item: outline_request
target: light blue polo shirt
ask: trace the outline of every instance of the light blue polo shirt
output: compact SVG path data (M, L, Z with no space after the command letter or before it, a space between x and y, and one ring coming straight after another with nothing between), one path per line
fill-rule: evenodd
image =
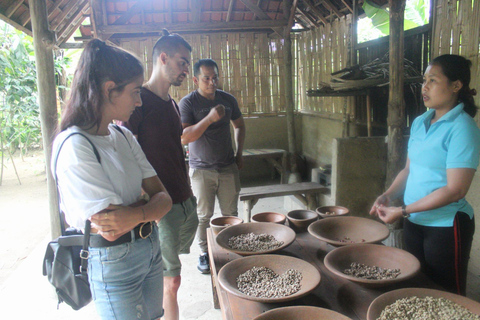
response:
M436 110L431 109L415 119L412 125L410 137L408 144L408 154L410 161L410 171L407 181L404 199L406 205L413 203L426 196L436 190L447 185L447 169L454 168L469 168L478 169L480 153L480 131L475 121L467 113L463 111L464 105L460 103L430 126L430 122ZM473 208L464 198L458 201L437 209L422 212L412 213L409 220L414 223L425 226L444 227L451 227L456 213L460 211L467 213L472 219L473 215Z

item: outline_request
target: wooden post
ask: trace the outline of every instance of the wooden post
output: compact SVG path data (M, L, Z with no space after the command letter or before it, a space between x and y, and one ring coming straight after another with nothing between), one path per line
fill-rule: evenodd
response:
M285 85L285 96L287 125L288 143L290 158L290 168L291 174L287 182L300 182L300 175L299 177L296 161L296 143L295 124L294 113L293 82L292 59L292 44L290 32L290 29L286 28L284 32L284 55L285 73L284 77ZM288 15L291 11L292 4L292 0L283 0L283 11L285 16L288 17Z
M51 157L52 143L56 130L58 121L57 110L56 91L54 71L53 46L55 42L55 35L48 28L48 19L47 14L46 1L29 1L33 36L37 75L38 99L40 110L41 127L47 177L47 182L51 230L51 235L53 239L60 235L60 228L57 205L57 201L56 186L50 169Z
M389 90L388 113L387 121L388 129L387 148L388 148L386 180L386 187L389 187L398 173L405 165L404 140L403 133L405 109L404 94L404 15L406 0L389 0L390 16L389 68ZM402 247L403 245L402 237L403 233L399 230L402 222L398 221L390 226L389 224L390 235L386 243L391 246Z
M389 0L390 16L389 70L390 78L389 90L388 113L387 123L388 125L388 159L386 185L390 186L397 174L405 166L404 151L404 142L403 133L405 108L404 95L404 15L406 0Z

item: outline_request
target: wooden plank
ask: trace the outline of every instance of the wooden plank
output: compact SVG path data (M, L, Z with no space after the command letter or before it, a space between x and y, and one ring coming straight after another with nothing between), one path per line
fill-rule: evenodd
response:
M271 18L257 5L250 0L240 0L245 6L257 16L263 20L270 20Z
M61 13L56 16L50 23L50 28L55 31L62 25L64 24L64 20L72 11L78 7L77 4L79 4L75 1L70 1L62 8L58 10L61 10Z
M25 0L16 0L5 10L5 14L4 14L7 18L11 18L11 17L15 11L23 5L24 1Z
M241 201L273 197L289 195L319 193L330 194L330 188L327 188L317 183L311 182L300 182L302 183L284 184L265 186L242 188L240 192L240 199Z
M138 1L117 19L111 24L114 25L123 25L130 21L134 16L142 12L143 8L144 8L145 2L143 1Z
M226 22L230 22L231 20L233 9L235 2L235 0L230 0L230 1L227 14Z
M196 24L194 23L188 24L182 23L168 24L170 23L162 24L134 25L123 25L115 26L111 25L107 26L99 26L98 28L101 32L114 34L115 33L140 33L157 32L165 27L170 31L174 32L187 31L194 31L217 30L215 31L238 29L260 29L280 27L285 27L289 21L285 20L258 20L256 21L243 21L221 22L204 22Z
M321 11L317 8L315 6L312 2L311 0L303 0L303 2L316 16L317 17L322 21L325 26L326 24L327 26L328 22L324 17Z

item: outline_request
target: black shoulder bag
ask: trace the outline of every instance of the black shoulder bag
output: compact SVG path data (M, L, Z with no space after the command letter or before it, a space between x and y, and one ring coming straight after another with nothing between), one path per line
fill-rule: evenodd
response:
M90 237L91 222L88 219L85 224L85 235L79 230L75 228L69 228L65 230L65 226L60 207L60 196L58 186L56 170L58 157L61 149L66 140L72 136L78 134L86 138L92 147L98 162L100 162L100 156L97 150L91 141L84 135L78 132L74 132L67 136L60 146L55 159L54 173L57 186L57 194L59 201L58 205L62 236L50 242L47 247L43 263L43 275L48 277L49 282L55 287L58 298L58 302L57 309L61 302L65 302L75 310L78 310L90 303L92 299L87 272L87 262L89 254L88 248Z

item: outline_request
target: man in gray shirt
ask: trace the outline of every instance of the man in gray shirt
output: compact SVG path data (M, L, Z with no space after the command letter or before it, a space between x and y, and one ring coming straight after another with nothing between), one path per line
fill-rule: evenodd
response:
M243 165L242 153L245 136L245 124L236 99L230 94L218 89L218 67L214 60L208 59L201 59L194 66L194 75L193 79L198 88L182 99L179 104L183 128L182 143L189 144L189 155L190 175L193 192L197 199L197 212L199 219L199 223L197 231L197 239L202 253L199 258L198 268L201 273L210 273L207 249L206 229L214 212L215 197L218 198L220 208L223 216L238 216L238 198L240 190L239 170ZM234 129L236 151L233 151L230 130L230 122Z

